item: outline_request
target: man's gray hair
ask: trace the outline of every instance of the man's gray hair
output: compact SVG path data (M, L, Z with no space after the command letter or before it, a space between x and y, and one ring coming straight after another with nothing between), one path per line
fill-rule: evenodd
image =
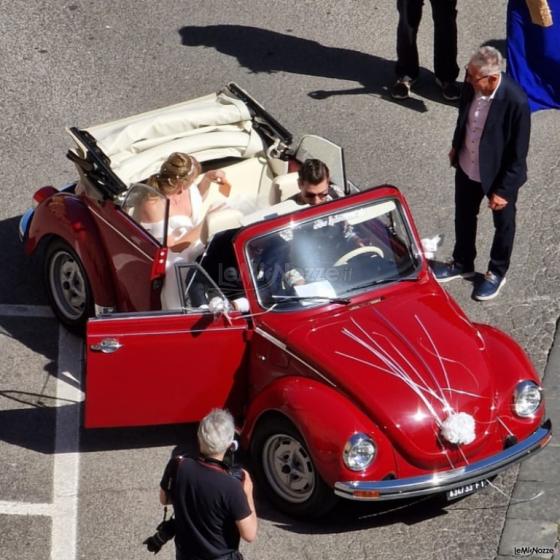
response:
M198 440L200 453L205 456L221 454L227 450L234 440L234 421L232 416L227 410L219 409L213 409L210 413L205 416L201 421L198 428Z
M501 53L496 48L489 46L482 46L471 57L469 64L471 64L478 68L483 75L493 75L501 73L502 61L503 59Z

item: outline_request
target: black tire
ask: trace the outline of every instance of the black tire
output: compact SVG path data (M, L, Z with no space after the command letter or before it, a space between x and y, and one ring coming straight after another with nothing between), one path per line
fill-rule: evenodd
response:
M258 485L265 490L271 502L280 510L289 515L296 517L319 517L329 512L338 502L332 488L328 487L318 473L302 436L291 422L284 417L276 416L263 419L256 428L251 445L251 456L255 477Z
M94 313L94 303L90 284L81 260L70 246L64 241L58 239L51 242L45 253L43 270L45 283L50 304L59 320L70 330L80 334L84 332L87 321Z

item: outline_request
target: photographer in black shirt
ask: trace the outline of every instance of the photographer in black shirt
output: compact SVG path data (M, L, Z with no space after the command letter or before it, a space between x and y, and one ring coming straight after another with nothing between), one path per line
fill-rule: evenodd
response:
M201 422L198 429L199 458L174 458L169 461L160 484L160 500L163 505L173 504L176 528L176 560L241 560L242 556L238 549L240 537L250 543L256 538L257 522L253 498L253 484L247 471L232 472L223 461L225 454L234 442L234 423L230 412L215 408Z

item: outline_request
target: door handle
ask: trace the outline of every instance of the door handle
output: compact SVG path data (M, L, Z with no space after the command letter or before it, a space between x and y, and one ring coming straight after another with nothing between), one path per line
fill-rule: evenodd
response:
M94 344L90 346L90 349L95 352L112 353L120 349L123 345L115 338L105 338L98 344Z

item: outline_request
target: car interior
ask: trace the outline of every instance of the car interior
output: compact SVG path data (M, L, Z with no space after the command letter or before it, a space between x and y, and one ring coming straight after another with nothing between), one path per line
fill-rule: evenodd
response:
M232 93L229 88L221 92L142 114L87 128L86 132L94 138L101 154L126 190L112 198L131 218L139 223L137 208L149 188L144 184L148 177L157 172L171 152L189 153L201 163L203 173L213 169L222 169L231 188L225 193L214 183L203 197L203 222L200 235L201 242L205 247L219 233L258 221L268 216L289 213L301 207L289 198L299 192L297 172L289 172L285 139L269 132L264 133L257 123L258 119L245 102ZM322 149L321 158L327 162L336 181L345 181L341 149L322 138L310 135L303 138L297 151L288 153L291 158L303 160L307 157L318 157L317 150ZM160 244L164 238L141 224ZM224 208L208 211L221 203Z

